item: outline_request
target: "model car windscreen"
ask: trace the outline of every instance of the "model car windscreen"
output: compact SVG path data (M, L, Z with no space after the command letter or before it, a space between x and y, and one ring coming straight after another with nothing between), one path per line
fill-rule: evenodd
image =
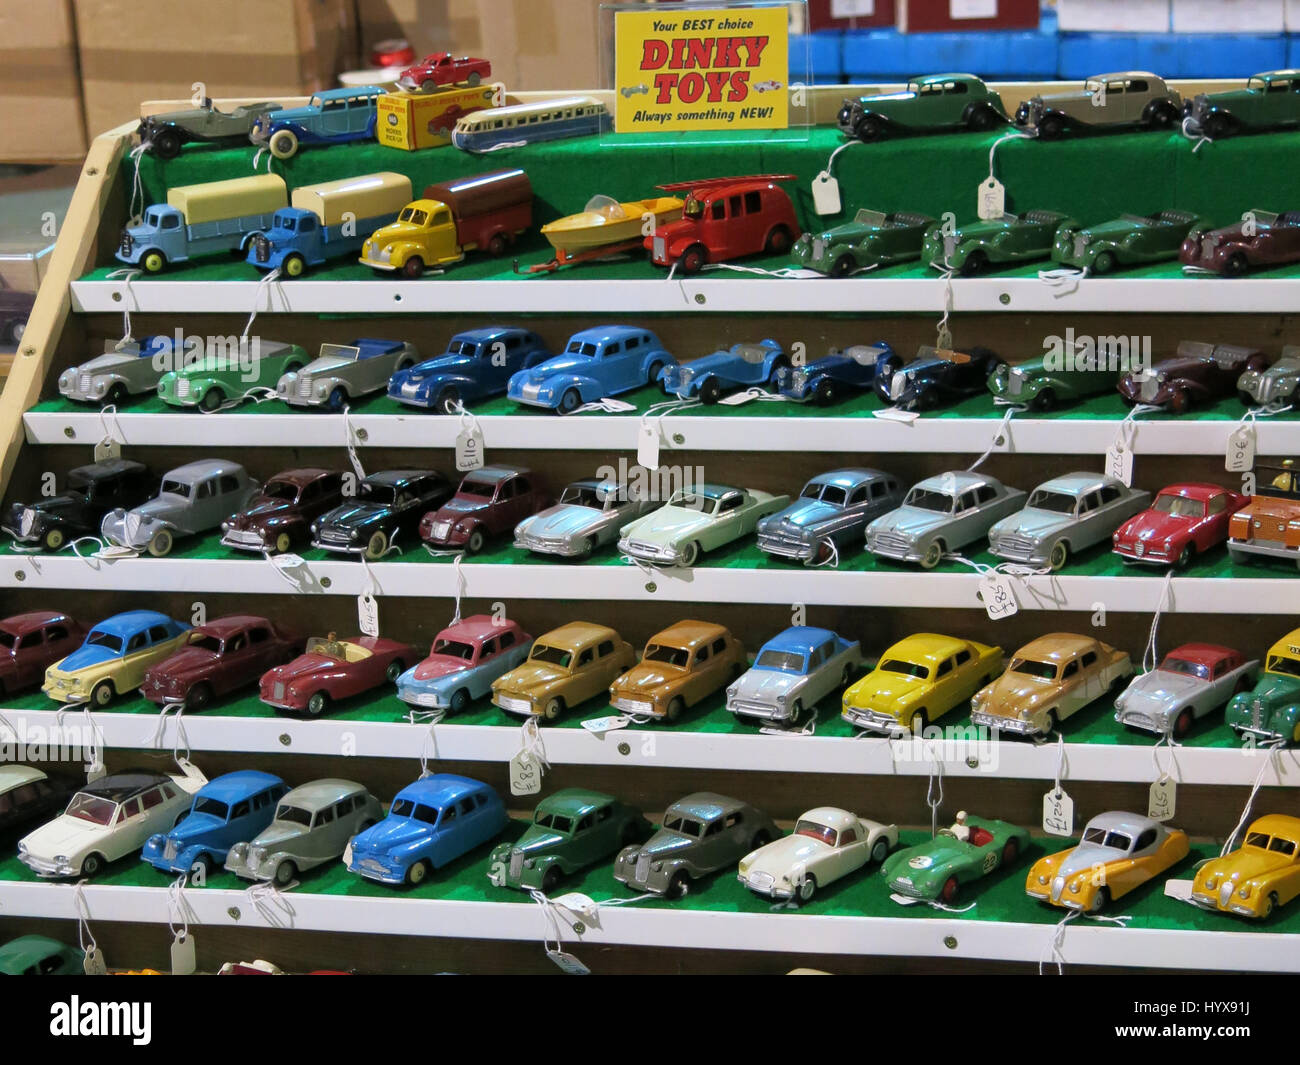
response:
M866 208L861 208L856 213L854 219L855 224L878 228L883 226L886 221L886 214L882 212Z
M85 640L85 645L104 647L116 653L120 653L123 645L120 637L104 630L94 629Z
M703 836L707 827L705 822L696 819L674 814L670 811L664 818L664 828L691 837L698 838Z
M1131 846L1131 837L1121 832L1093 827L1085 828L1082 842L1110 848L1127 853Z
M600 510L604 506L601 494L596 488L586 485L570 485L565 488L561 495L559 502L563 505L579 506L586 508Z
M570 650L535 643L529 657L531 661L541 662L555 665L566 668L570 665L573 655Z
M363 497L367 503L379 506L390 506L395 503L397 496L397 489L394 485L380 484L366 481L361 483L359 495Z
M955 504L954 496L946 493L917 486L910 490L904 501L904 506L940 513L951 513Z
M597 352L597 345L591 342L575 341L570 342L566 348L566 353L577 354L589 357L594 357Z
M298 488L292 482L271 480L262 487L261 493L265 498L291 502L296 501L298 494Z
M1049 662L1043 662L1029 659L1017 658L1011 664L1010 671L1042 679L1056 679L1057 667Z
M548 828L563 834L571 834L574 824L574 818L568 815L554 814L545 811L539 810L535 812L534 823L541 827Z
M405 223L410 223L415 226L424 226L427 222L428 217L427 212L421 209L408 207L404 209L399 213L398 220Z
M805 657L802 653L769 649L765 649L760 652L755 662L755 668L778 671L798 675L803 673Z
M1205 504L1201 501L1170 494L1160 494L1156 498L1151 508L1157 512L1177 517L1190 518L1197 518L1204 515Z
M1161 671L1190 676L1205 680L1211 679L1209 667L1203 663L1184 658L1175 657L1171 655L1164 660L1159 667Z
M1042 489L1037 489L1030 496L1027 504L1028 508L1055 513L1068 514L1073 513L1077 500L1075 496L1064 493Z
M1270 656L1266 669L1269 672L1300 677L1300 659L1288 658L1278 655Z
M222 641L212 635L204 634L193 639L190 647L216 654L220 654L223 646Z
M923 665L896 659L888 659L881 663L878 668L881 671L897 673L925 680L929 675L929 668Z
M15 645L17 638L13 633L0 629L0 648L11 650Z
M836 839L836 831L830 827L811 820L799 819L796 824L794 834L804 836L818 840L833 847Z
M170 494L185 498L189 498L193 490L193 485L189 483L173 479L163 479L160 489L160 494Z
M672 497L668 505L688 509L696 510L707 515L713 514L719 505L719 500L710 496L696 492L679 492Z
M439 809L423 804L417 804L412 800L401 797L394 799L389 811L389 816L413 819L432 825L436 824L439 814Z
M492 482L466 479L460 486L458 494L491 500L494 494L496 485Z
M444 638L440 638L434 642L432 653L460 659L467 661L472 661L474 654L474 646L468 642Z
M215 798L205 797L197 797L190 812L194 814L205 814L223 822L227 819L229 811L228 804Z
M735 344L730 350L731 354L742 359L747 363L760 364L764 362L768 349L759 345L747 344Z
M66 814L97 825L110 825L117 809L117 804L105 798L84 793L77 793L67 807Z
M467 356L472 357L478 352L478 346L476 343L469 341L458 341L454 339L448 343L445 354Z
M832 484L821 484L813 483L806 486L802 494L802 498L818 499L832 506L843 506L847 500L847 492L843 487Z
M650 644L644 653L643 660L670 665L679 668L685 668L689 661L690 655L689 650L665 645Z
M284 822L301 825L307 827L311 826L312 816L311 811L288 804L281 804L277 809L275 816L276 821Z

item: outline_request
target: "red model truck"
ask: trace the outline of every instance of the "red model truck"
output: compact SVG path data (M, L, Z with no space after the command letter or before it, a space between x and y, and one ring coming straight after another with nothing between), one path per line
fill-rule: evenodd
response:
M423 60L403 70L398 80L399 87L413 91L428 92L441 88L462 83L475 86L482 80L491 76L491 65L489 60L466 56L457 57L447 52L429 54Z
M776 182L794 180L794 175L760 175L745 177L717 178L657 186L663 191L687 193L681 219L658 226L643 242L655 263L664 267L678 263L683 273L696 274L707 262L719 262L756 254L785 255L802 231L788 195Z

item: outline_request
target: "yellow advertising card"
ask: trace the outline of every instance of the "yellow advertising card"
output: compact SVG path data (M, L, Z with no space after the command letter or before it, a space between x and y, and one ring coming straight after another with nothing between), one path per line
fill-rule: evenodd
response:
M788 125L788 10L783 6L769 7L615 12L615 45L616 128L617 133L727 129L785 129Z

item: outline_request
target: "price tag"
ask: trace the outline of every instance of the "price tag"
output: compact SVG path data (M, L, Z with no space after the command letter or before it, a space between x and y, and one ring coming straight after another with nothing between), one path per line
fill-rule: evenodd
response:
M988 220L1000 218L1005 212L1005 189L1002 183L995 178L989 177L979 185L977 196L977 215L982 220Z
M998 620L1012 616L1018 612L1018 603L1011 578L1007 574L990 571L982 575L979 587L980 597L990 619Z
M94 460L98 462L120 458L121 454L121 444L115 440L106 437L94 445Z
M1176 809L1176 781L1170 777L1165 776L1152 783L1149 790L1148 815L1151 819L1162 822L1169 820L1174 816Z
M92 945L84 952L83 971L88 975L107 975L108 970L103 956L96 945Z
M639 425L637 440L637 464L648 470L658 469L660 462L660 427L656 419L642 419Z
M1164 882L1164 896L1187 902L1192 902L1192 891L1195 881L1184 879L1169 879Z
M194 937L190 932L180 932L175 935L170 949L171 959L171 975L190 975L196 972L196 951Z
M1066 837L1073 835L1074 815L1073 799L1062 789L1049 790L1043 797L1043 810L1042 825L1043 831L1050 835Z
M372 590L368 589L357 597L359 629L363 635L370 637L379 637L379 616L377 599Z
M599 734L614 730L626 728L630 723L630 718L624 715L608 715L600 717L583 720L580 725L588 731Z
M281 569L292 569L305 565L305 560L299 555L294 553L286 552L271 556L272 562Z
M953 338L950 330L946 324L938 326L936 337L936 347L941 350L951 350L953 346Z
M561 950L549 949L546 952L548 958L567 975L589 975L590 971L588 967L572 954Z
M509 787L512 795L533 795L541 792L542 774L540 765L532 753L523 749L511 759L509 766Z
M812 181L812 188L814 209L818 215L838 214L841 209L841 201L838 181L827 170L821 170Z
M1254 434L1247 425L1243 424L1237 427L1228 439L1225 463L1225 470L1231 472L1245 472L1253 469L1255 452L1254 443Z
M1122 437L1114 442L1107 451L1106 462L1106 471L1108 475L1118 479L1126 485L1131 486L1133 470L1133 452Z
M475 425L470 428L459 432L455 440L455 462L457 471L466 472L481 468L485 465L485 451L482 431Z
M579 916L591 927L599 927L599 908L597 903L589 896L580 892L569 892L551 899L553 905Z

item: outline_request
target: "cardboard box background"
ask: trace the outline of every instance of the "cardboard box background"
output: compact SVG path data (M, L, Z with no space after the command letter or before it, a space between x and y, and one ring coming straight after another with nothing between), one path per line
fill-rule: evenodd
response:
M479 4L471 0L355 0L363 58L377 42L400 37L407 39L419 57L439 51L484 55L480 27Z
M1170 0L1059 0L1056 5L1060 30L1064 32L1097 32L1166 33L1170 26Z
M1284 0L1172 0L1172 30L1176 33L1231 33L1250 34L1283 32L1285 25Z
M55 162L78 161L85 155L86 143L71 0L43 0L35 5L28 0L0 0L0 41L4 41L4 60L0 65L0 158L7 162Z

